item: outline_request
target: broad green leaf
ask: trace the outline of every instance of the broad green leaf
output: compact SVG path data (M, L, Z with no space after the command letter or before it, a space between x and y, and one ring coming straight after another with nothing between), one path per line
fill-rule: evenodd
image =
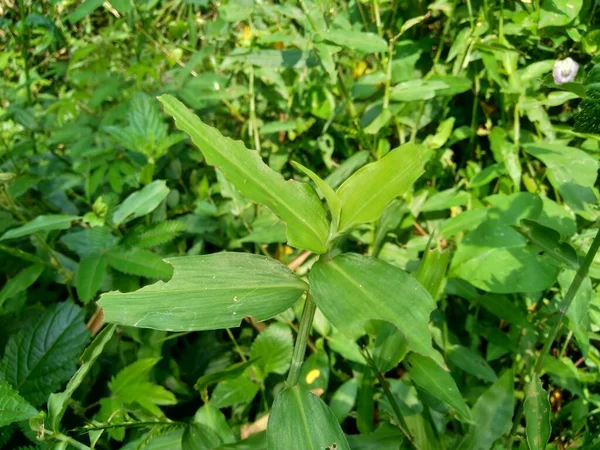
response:
M512 421L514 410L513 377L512 371L508 370L491 386L482 393L471 410L472 416L474 423L467 434L462 440L458 446L458 450L489 450L497 439L509 432L512 426Z
M242 374L242 375L234 379L221 382L218 384L212 393L210 403L217 408L223 408L241 404L247 404L251 402L259 391L259 385L250 380L246 374Z
M449 75L439 75L424 79L417 79L401 82L393 87L390 93L390 98L392 101L409 102L429 100L438 97L448 97L456 95L469 90L472 83L469 78Z
M46 401L50 393L56 391L76 370L77 357L89 339L89 333L84 322L84 313L82 309L71 302L61 302L48 309L39 317L30 318L26 326L16 333L11 335L7 344L2 364L5 379L18 390L23 397L35 406L39 405Z
M543 0L540 11L538 26L539 28L565 26L574 21L578 15L583 5L583 0Z
M9 239L13 239L33 234L37 232L43 232L48 231L69 229L71 226L71 222L80 218L78 216L64 215L41 215L38 216L30 222L20 227L11 229L6 232L0 237L0 241Z
M320 310L337 329L353 338L364 334L366 321L378 319L393 323L407 338L409 350L431 357L443 365L438 353L431 347L431 338L428 327L430 313L435 307L435 303L428 293L415 279L399 268L375 259L355 254L343 254L330 261L318 261L309 272L309 280L311 293Z
M215 432L209 428L201 424L196 423L192 423L184 429L181 442L181 450L207 450L219 448L223 442Z
M135 275L150 278L166 279L172 276L173 268L161 258L151 251L134 248L129 250L112 250L105 254L109 266L118 271L130 275Z
M288 245L321 253L326 252L326 243L329 233L329 225L324 208L315 191L310 185L290 180L286 181L281 175L268 167L262 160L257 152L248 150L242 143L225 137L217 130L205 124L173 96L165 95L158 98L163 104L166 112L174 117L178 127L189 135L203 153L208 164L218 167L229 181L246 197L266 206L287 223Z
M351 378L343 383L334 393L329 404L331 410L340 423L350 414L355 405L358 389L358 380L355 378Z
M136 218L148 214L156 209L162 201L166 198L170 191L166 185L166 181L162 180L155 180L142 189L131 194L123 201L114 213L112 217L113 223L118 226Z
M396 326L389 322L378 320L376 321L370 321L367 325L369 334L375 335L375 339L373 343L372 360L377 370L382 373L386 373L398 365L404 358L408 351L408 342L405 336Z
M387 51L388 47L386 42L384 39L373 33L338 29L330 29L322 35L325 39L335 44L354 50L366 53L382 53Z
M565 201L573 210L579 214L589 215L589 204L595 204L598 200L593 188L597 179L599 164L597 160L580 149L560 144L550 143L534 143L523 146L526 152L543 162L547 167L548 180L559 192Z
M225 253L202 256L177 257L165 260L174 268L173 278L166 283L161 281L131 293L110 292L102 295L99 304L104 310L106 321L124 325L175 331L218 329L238 326L245 316L249 316L261 321L271 318L292 306L307 289L306 284L280 263L272 259L253 254Z
M379 161L370 164L360 169L349 178L338 188L337 193L341 202L341 209L340 230L346 230L357 224L372 222L378 219L390 201L408 191L412 185L423 173L423 168L421 160L421 151L418 145L408 143L391 151Z
M311 393L306 389L299 386L285 388L276 398L271 411L267 428L267 449L272 450L284 449L289 450L351 450L334 414L323 401Z
M210 403L206 403L205 405L198 409L194 416L193 421L208 428L216 434L223 443L232 443L236 441L233 433L227 422L225 415Z
M60 238L60 242L66 246L71 251L83 258L90 255L107 251L115 247L118 242L118 238L112 234L110 228L106 227L94 227L70 231Z
M526 388L525 394L524 409L526 425L526 430L527 442L530 450L544 450L548 442L551 433L550 412L550 404L547 392L543 389L542 384L540 379L536 377L531 379Z
M37 414L37 410L23 398L4 380L0 380L0 427L3 427L12 423L27 420Z
M456 410L459 418L466 422L471 422L471 413L460 392L454 380L448 371L441 367L432 359L415 354L411 354L406 358L405 362L408 368L408 372L413 383L431 395L449 405Z
M480 289L495 293L536 292L544 290L551 286L555 281L559 271L559 263L553 258L547 255L540 255L539 247L527 243L527 240L510 226L518 224L522 219L536 219L539 215L543 205L540 198L531 194L521 193L508 196L493 196L486 199L493 205L488 210L486 219L474 230L468 233L459 244L450 269L450 276L462 278Z
M79 298L84 304L92 300L102 285L106 274L107 264L107 259L105 254L97 254L87 256L80 261L75 277L75 283Z
M525 219L521 221L521 226L514 228L530 241L538 246L544 251L558 261L576 270L579 266L579 259L575 250L571 245L566 242L561 241L560 234L555 230L542 225L534 221Z
M367 366L362 368L362 372L360 375L359 380L356 409L356 426L361 434L367 434L373 432L373 427L375 410L374 400L375 388L374 390L375 375L371 367Z
M497 380L497 375L491 367L482 356L466 347L459 345L452 345L447 352L447 356L449 361L464 371L485 381L494 382Z
M315 184L326 201L330 211L332 219L332 228L335 233L337 230L341 213L341 203L340 199L333 189L322 179L314 172L302 165L296 162L292 162L292 165L306 174Z
M254 341L251 348L250 357L257 360L254 365L259 371L259 377L263 379L270 373L285 374L290 366L293 348L293 337L289 326L278 323L273 323L267 329L260 333Z
M105 345L109 342L113 335L117 325L108 325L101 331L87 348L81 357L82 364L74 375L69 381L65 390L60 393L53 393L49 396L48 403L48 420L53 430L59 430L59 425L66 410L69 400L75 391L81 384L89 371L102 352Z
M21 271L11 279L9 279L0 291L0 312L4 303L4 302L13 296L28 289L39 277L45 268L40 264L34 264Z
M352 450L396 450L408 448L405 443L406 441L404 436L397 427L387 423L383 423L378 429L371 433L358 435L347 436L347 440ZM423 449L428 447L419 446L419 448Z

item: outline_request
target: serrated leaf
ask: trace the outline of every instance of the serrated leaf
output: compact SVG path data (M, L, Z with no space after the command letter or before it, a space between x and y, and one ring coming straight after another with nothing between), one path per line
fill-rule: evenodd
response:
M471 422L471 413L450 373L441 367L432 359L415 354L412 354L407 357L406 362L411 380L420 388L424 390L431 395L447 404L456 410L460 419L467 422Z
M37 410L23 398L4 380L0 380L0 427L3 427L12 423L27 420L37 414Z
M257 360L255 366L260 370L260 374L263 379L270 373L285 374L290 366L293 348L293 337L290 328L286 325L278 323L274 323L258 335L252 345L250 353L250 357Z
M205 405L198 409L193 418L194 423L197 423L207 427L217 435L223 443L234 443L236 440L232 431L227 422L225 415L210 403L206 403Z
M105 254L97 254L87 256L80 261L75 277L75 283L79 299L85 304L92 300L102 285L106 274L107 264L107 258Z
M408 143L390 152L380 160L362 167L342 184L337 191L341 204L340 230L346 230L358 224L372 222L379 218L390 201L408 191L412 185L423 173L423 168L421 160L421 150L416 144Z
M193 423L188 425L183 432L181 443L181 450L209 450L219 448L223 442L215 432L203 424Z
M223 408L241 404L247 404L251 402L259 391L259 386L248 378L247 374L243 374L236 378L221 382L218 384L212 393L210 403L217 408Z
M41 317L30 319L26 326L16 333L10 336L2 363L5 379L18 390L23 397L35 406L45 402L49 394L58 389L75 372L77 357L89 339L89 333L84 322L84 313L82 309L71 302L63 302L55 305L47 310Z
M308 287L286 267L272 259L253 254L223 252L211 255L170 258L166 260L174 269L174 275L168 283L161 282L145 287L135 292L123 294L114 292L103 294L99 303L103 308L107 321L130 326L181 331L215 329L238 326L244 317L250 316L260 321L273 317L293 305Z
M76 373L69 381L66 388L63 392L51 394L48 400L48 420L53 430L58 430L60 422L66 410L69 400L75 391L80 385L95 362L102 352L106 344L112 337L117 325L108 325L99 333L91 344L85 350L81 358L82 363Z
M291 180L285 181L281 175L268 167L262 160L257 152L248 150L241 141L234 141L225 137L217 130L205 124L174 97L165 94L158 99L163 103L166 112L176 118L176 125L190 136L203 153L208 164L218 167L229 181L246 197L256 202L264 204L287 223L288 245L321 253L326 251L326 243L329 233L329 225L324 208L316 193L310 185Z
M335 416L323 401L301 386L287 387L276 398L271 411L267 428L267 449L305 450L309 449L320 450L330 449L341 450L351 450Z
M548 394L543 388L540 378L535 377L530 380L526 387L525 394L524 409L526 425L526 430L527 442L530 450L544 450L548 442L551 433L550 412L550 404Z
M194 388L202 393L207 387L220 381L232 380L238 377L245 372L245 370L256 362L255 360L251 359L245 362L235 364L223 370L222 370L204 375L199 378L194 386Z
M125 274L141 276L149 278L159 278L166 279L171 277L173 271L172 267L161 258L150 251L135 248L128 250L111 250L106 255L108 264L114 269Z
M158 207L161 202L166 198L170 191L166 185L166 181L162 180L155 180L142 189L131 194L124 200L114 213L112 217L113 223L118 226L136 218L148 214Z
M320 310L338 330L354 338L365 333L365 325L369 320L378 319L390 322L403 332L409 343L409 350L431 357L443 365L440 356L431 346L431 338L428 326L429 317L436 304L429 294L416 280L401 269L373 258L348 253L338 256L330 261L318 261L312 268L309 274L309 281L311 294Z
M95 227L79 230L74 230L67 233L60 238L60 242L66 246L71 251L83 258L89 255L107 251L115 247L118 242L118 238L112 234L110 228L106 227Z
M13 239L33 234L37 232L70 229L72 221L79 219L79 216L65 215L41 215L26 224L20 227L11 229L3 234L0 238L0 241L9 239Z

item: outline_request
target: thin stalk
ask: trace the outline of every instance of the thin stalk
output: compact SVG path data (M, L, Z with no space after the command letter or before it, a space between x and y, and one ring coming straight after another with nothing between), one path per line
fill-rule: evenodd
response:
M229 328L225 328L228 335L233 343L237 353L238 353L243 362L247 362L247 359L238 343L233 334Z
M376 26L380 37L383 37L383 32L381 19L378 0L373 0L373 7L375 18Z
M288 374L287 385L292 386L297 385L306 350L308 336L310 332L316 310L316 306L312 299L312 298L309 292L306 297L302 316L300 322L299 331L296 340L292 358L291 366Z
M391 89L392 67L392 61L394 49L394 41L390 40L388 48L388 57L386 63L386 75L384 95L383 104L383 109L386 110L389 108L390 95Z
M529 374L530 377L535 376L539 376L542 370L546 356L549 352L562 326L562 322L570 306L587 274L597 252L600 247L600 229L594 239L567 292L559 306L559 313L547 336L543 347L537 358L536 362ZM523 415L523 401L519 407L509 435L508 448L511 448L514 437Z

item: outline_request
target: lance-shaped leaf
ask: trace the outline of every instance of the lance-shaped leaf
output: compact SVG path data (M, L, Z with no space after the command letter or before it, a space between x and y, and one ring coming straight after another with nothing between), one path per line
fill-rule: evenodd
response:
M307 289L307 285L282 264L272 259L253 254L224 252L210 255L178 257L164 260L174 268L173 278L166 283L161 281L131 293L110 292L102 295L99 304L104 310L106 321L129 326L175 331L219 329L238 326L244 317L249 316L261 321L271 318L292 306Z
M112 219L115 225L119 225L127 222L135 218L148 214L158 207L161 202L166 198L170 191L166 185L166 181L162 180L155 180L140 190L133 193L125 199L113 214Z
M0 237L0 241L4 240L17 238L40 232L69 229L71 226L71 222L78 219L78 216L66 215L41 215L26 224L20 227L12 229L6 232Z
M551 432L550 413L550 403L548 397L548 393L544 390L540 379L536 377L531 379L526 388L524 407L526 423L526 430L527 440L530 450L545 450Z
M341 203L341 216L339 228L345 230L357 224L372 222L378 219L383 212L388 203L396 197L406 193L423 172L420 147L412 143L407 143L389 153L379 161L367 165L360 169L343 183L337 190Z
M222 135L218 130L205 124L179 101L170 95L164 95L158 98L164 106L166 112L174 117L178 128L187 133L202 152L208 164L218 167L229 181L246 197L266 206L287 223L288 245L321 253L325 252L329 229L329 225L324 207L315 191L309 184L285 179L263 162L259 153L247 149L241 141L235 141Z
M314 265L309 274L311 294L319 308L332 324L340 331L355 338L364 333L366 321L377 319L384 320L394 324L408 339L408 349L432 358L443 365L440 355L432 348L428 325L430 313L435 309L435 303L427 291L416 280L401 269L376 259L355 254L343 254L327 262L319 261Z
M305 450L310 449L317 450L333 449L338 450L349 450L350 448L334 414L323 401L301 386L294 386L283 390L275 400L270 415L267 430L267 449Z

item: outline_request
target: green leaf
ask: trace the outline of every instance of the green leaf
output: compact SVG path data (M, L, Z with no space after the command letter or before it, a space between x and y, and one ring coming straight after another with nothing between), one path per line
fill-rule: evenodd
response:
M548 394L543 388L540 379L536 377L531 379L526 388L525 394L524 409L526 425L526 430L527 442L530 450L543 450L545 449L551 434L550 411L550 404Z
M427 290L434 300L438 297L445 277L450 258L450 252L438 247L434 249L427 249L424 253L423 257L418 269L415 277L423 287Z
M355 405L358 389L358 380L355 378L351 378L343 383L334 393L331 399L329 406L340 424L351 412Z
M458 450L475 450L490 449L496 440L505 434L509 432L512 426L512 419L514 411L513 376L512 371L508 370L491 386L485 391L480 396L471 410L474 423L467 434L462 440L458 446Z
M390 201L408 191L412 185L423 173L420 147L414 144L408 143L390 152L380 160L370 164L360 169L349 178L338 188L337 193L341 202L341 209L340 230L346 230L357 224L372 222L378 219Z
M594 294L591 281L589 277L585 277L573 300L566 313L568 320L568 328L572 331L581 350L583 355L587 355L589 350L589 314ZM559 274L558 281L561 288L561 293L564 298L575 276L576 271L567 269Z
M23 398L4 380L0 380L0 427L3 427L12 423L27 420L36 415L38 411Z
M73 24L77 23L84 18L89 15L103 4L105 0L84 0L69 16L69 21Z
M216 434L223 443L234 443L236 440L232 431L227 422L225 415L210 403L208 403L198 409L194 416L193 421L208 428Z
M270 373L285 374L290 366L293 348L293 337L289 326L278 323L274 323L258 335L252 345L250 353L250 358L257 359L255 366L260 372L260 376L263 380Z
M122 245L139 248L148 248L162 245L172 241L182 232L186 230L186 225L182 221L174 220L156 223L148 226L137 227L125 236L122 242Z
M373 33L336 29L330 29L322 35L325 39L335 44L354 50L366 53L383 53L387 51L388 47L386 42L384 39Z
M166 260L174 269L173 278L167 282L159 282L131 293L110 292L102 295L99 304L104 310L106 321L125 325L176 331L218 329L238 326L244 317L249 316L261 321L271 318L293 305L308 287L286 267L275 260L254 254L224 252L210 255L171 258Z
M46 401L50 393L56 391L75 372L77 357L89 339L89 333L84 322L84 313L82 309L71 302L63 302L55 305L47 310L41 317L30 319L26 326L9 338L2 363L5 379L18 390L23 397L35 406L39 405Z
M584 151L576 148L554 143L536 143L524 145L526 152L543 162L547 167L548 180L559 192L565 201L575 212L589 216L589 204L597 203L597 197L593 189L597 178L599 165L598 161Z
M210 403L217 408L223 408L241 404L248 404L253 400L259 390L259 385L250 380L246 374L244 374L234 379L224 381L219 383L212 393Z
M141 276L149 278L158 278L165 279L170 278L173 272L173 268L160 257L150 251L135 248L128 250L111 250L106 255L108 264L114 269L125 274Z
M514 227L517 231L530 241L538 246L544 251L558 261L567 265L572 268L577 269L579 266L579 259L575 250L570 244L562 241L559 233L553 229L542 225L535 221L523 219L520 227Z
M158 99L163 103L166 112L174 117L178 127L189 135L203 153L208 164L218 167L229 181L246 197L266 206L287 223L288 245L321 253L327 251L326 243L329 233L329 225L324 208L315 191L310 185L291 180L287 181L278 173L269 168L262 160L257 152L248 150L241 141L234 141L225 137L217 130L205 124L173 96L165 95Z
M0 291L0 312L4 303L4 302L18 293L26 291L37 280L44 270L44 266L40 264L35 264L24 269L12 278L8 280Z
M447 75L444 76L433 76L427 79L416 79L402 82L394 86L390 92L390 97L391 101L406 102L423 101L432 99L436 97L453 96L471 89L471 80L467 78Z
M553 26L564 26L574 21L577 17L583 5L583 0L543 0L540 11L538 26L539 28L543 28Z
M79 299L85 304L92 300L102 285L106 274L107 264L107 259L105 254L97 254L87 256L80 261L76 274L75 283Z
M449 361L464 371L485 381L494 382L497 380L497 375L488 363L477 353L464 346L458 345L452 345L447 352L447 356Z
M183 433L181 443L181 450L207 450L219 448L222 443L223 443L217 434L209 428L201 424L193 423L186 427Z
M358 169L366 164L369 158L370 154L367 150L362 150L355 153L339 165L330 175L325 178L325 182L331 186L334 189L340 185Z
M239 377L240 375L244 373L247 368L253 365L256 361L252 359L245 362L235 364L225 369L204 375L199 378L194 386L195 389L199 391L203 396L203 392L207 387L220 381L232 380Z
M13 239L33 234L37 232L69 229L71 226L71 222L80 218L78 216L66 215L41 215L38 216L30 222L20 227L11 229L3 234L0 238L0 241L9 239Z
M53 393L49 396L48 403L48 419L52 430L59 430L59 425L66 410L69 400L75 391L81 384L89 371L102 352L105 345L109 342L113 335L117 325L108 325L101 331L87 348L81 357L82 364L74 375L69 381L65 390L60 393Z
M292 161L292 165L306 174L315 184L322 195L325 199L331 213L332 221L332 228L334 232L337 231L341 213L341 202L338 196L329 184L328 184L315 173L299 163Z
M375 259L355 254L343 254L330 261L318 261L309 272L309 282L312 296L320 310L337 329L353 338L364 334L365 324L368 320L379 319L393 323L406 337L409 343L408 349L430 357L443 364L438 353L431 347L431 338L428 326L430 314L435 307L435 303L428 293L415 279L399 268Z
M161 358L145 358L137 361L129 365L122 370L113 378L109 384L113 398L125 404L137 403L155 415L159 417L163 415L157 405L171 405L177 403L175 395L162 386L152 383L149 379L150 372Z
M271 411L267 428L267 448L272 449L301 450L351 450L335 416L325 403L307 390L299 386L285 388L276 398Z
M410 354L405 361L408 367L408 372L413 383L431 395L449 405L456 410L459 418L466 422L471 422L471 413L460 392L454 380L448 371L441 367L432 359L415 354Z
M377 370L382 373L386 373L398 365L404 358L408 351L408 342L405 336L396 326L389 322L376 320L368 323L369 333L376 335L373 344L372 360Z
M158 207L161 202L166 198L170 191L166 185L166 181L162 180L155 180L142 189L131 194L123 201L114 213L112 217L113 223L118 226L136 218L148 214Z

